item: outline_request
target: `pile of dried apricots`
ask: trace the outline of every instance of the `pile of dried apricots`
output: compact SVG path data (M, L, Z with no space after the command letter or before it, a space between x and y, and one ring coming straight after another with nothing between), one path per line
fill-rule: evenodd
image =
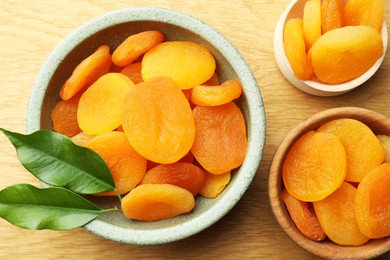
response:
M384 48L380 33L382 28L383 18L383 7L382 0L309 0L304 4L303 17L291 18L286 22L284 29L284 49L293 72L298 79L305 80L315 80L328 84L340 84L349 81L362 75L375 63L382 54Z
M242 87L237 80L228 80L220 84L216 69L216 61L208 49L194 42L180 41L165 41L162 32L152 30L137 33L126 38L111 54L109 46L103 45L79 64L64 84L60 92L61 101L53 108L51 115L54 130L70 137L76 144L90 148L99 154L106 163L111 172L118 192L124 196L121 202L122 211L128 218L146 221L156 221L176 216L191 211L196 203L194 197L198 194L208 198L216 198L230 181L231 171L241 165L246 154L247 140L244 116L234 100L242 95ZM102 196L116 195L114 191L96 194Z
M348 118L333 120L324 124L317 129L308 132L299 137L290 149L283 164L282 175L284 187L282 191L282 198L293 222L303 235L314 241L321 241L327 237L334 242L341 245L361 245L372 239L390 236L390 136L380 135L376 136L367 125L357 120Z

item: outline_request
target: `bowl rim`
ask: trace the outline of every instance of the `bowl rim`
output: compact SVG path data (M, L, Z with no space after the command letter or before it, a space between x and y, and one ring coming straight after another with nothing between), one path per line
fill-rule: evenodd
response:
M303 236L292 221L287 211L281 198L282 179L281 172L282 162L287 155L288 151L296 140L305 132L316 129L321 125L333 119L346 118L355 118L358 114L361 121L368 122L379 122L389 127L390 132L390 118L372 110L356 107L337 107L320 111L305 119L293 127L284 137L277 148L272 159L268 177L268 192L270 205L275 218L285 233L298 245L307 251L313 254L324 258L339 259L363 259L375 257L390 251L390 237L379 239L381 240L372 240L364 245L360 246L366 249L356 254L357 246L344 246L338 245L330 241L326 243L313 241ZM378 244L383 241L386 246L379 247ZM371 247L367 247L368 243L375 244ZM335 245L333 249L329 244ZM351 255L352 251L355 255Z
M262 98L258 84L249 66L239 52L229 40L209 25L196 18L184 13L170 9L158 7L130 7L109 12L99 16L85 23L72 32L57 45L42 66L36 78L28 104L26 122L27 133L31 133L40 129L41 113L45 92L56 69L73 48L89 37L101 30L123 23L142 21L150 21L168 23L192 31L217 48L231 65L241 81L246 99L248 103L248 112L250 120L246 120L249 128L247 155L239 171L235 184L238 189L225 190L223 198L214 206L214 210L208 210L194 219L188 220L181 224L166 228L153 230L131 230L112 225L102 221L97 218L84 226L85 229L101 237L122 243L144 245L168 243L188 237L205 229L219 220L231 210L247 190L259 167L265 143L265 113Z

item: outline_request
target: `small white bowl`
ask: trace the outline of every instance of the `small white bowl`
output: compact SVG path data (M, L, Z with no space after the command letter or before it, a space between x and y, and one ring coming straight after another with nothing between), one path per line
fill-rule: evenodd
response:
M243 95L237 100L237 104L241 109L246 120L248 141L247 155L241 167L233 172L231 182L217 199L208 199L198 196L196 200L196 205L192 212L177 217L155 222L143 222L128 219L119 211L104 213L84 227L95 234L108 239L124 243L146 245L167 243L188 237L209 227L229 212L240 199L249 186L258 169L264 146L265 138L265 116L263 104L259 88L251 70L238 51L225 37L203 22L193 17L168 9L152 7L139 7L114 11L98 17L83 25L65 38L51 54L43 65L37 77L30 97L27 115L27 132L30 133L40 129L52 129L50 112L59 100L58 95L62 85L73 70L80 62L102 44L107 44L113 49L131 34L147 30L160 30L164 35L166 40L184 40L196 42L208 48L214 56L217 62L217 73L222 81L229 79L237 79L241 82L243 89ZM99 198L92 199L102 208L120 207L117 198Z
M388 34L385 20L383 20L381 35L384 48L382 54L375 64L366 72L362 75L350 81L341 84L333 85L327 84L312 80L300 80L294 75L284 50L283 41L283 33L285 24L288 19L302 17L304 6L307 0L293 0L287 7L281 16L276 27L274 35L274 55L277 63L282 73L290 83L300 90L312 95L319 96L335 96L343 94L361 85L374 75L382 63L386 53L388 41Z

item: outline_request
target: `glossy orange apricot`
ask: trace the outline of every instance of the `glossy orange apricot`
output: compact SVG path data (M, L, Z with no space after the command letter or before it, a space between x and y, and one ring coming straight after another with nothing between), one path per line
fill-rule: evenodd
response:
M200 195L207 198L215 198L219 196L223 191L229 183L231 179L231 173L229 172L217 175L205 171L205 181L203 186L199 192Z
M381 31L383 20L383 5L382 0L348 0L345 6L344 15L345 13L345 19L346 25L366 25L370 26L374 28L379 32Z
M322 0L321 5L321 24L322 34L324 34L329 31L333 29L343 27L344 25L344 0Z
M347 160L344 148L340 140L335 135L321 132L310 131L299 138L293 145L288 152L283 164L282 175L283 182L288 193L297 199L309 202L318 201L323 199L335 191L343 183L346 173L346 164Z
M306 50L309 50L314 43L316 41L320 38L322 34L321 29L321 0L309 0L305 3L303 13L303 33L306 46Z
M81 94L79 94L67 100L63 100L57 103L53 110L51 112L51 118L53 125L53 130L57 132L65 135L71 137L81 132L81 130L78 124L77 118L77 114L78 106Z
M105 74L110 70L111 64L111 59L110 50L107 45L101 45L96 51L81 62L74 70L71 75L66 81L62 87L60 91L60 97L64 100L68 100L74 96L78 93L84 90L88 87L100 77Z

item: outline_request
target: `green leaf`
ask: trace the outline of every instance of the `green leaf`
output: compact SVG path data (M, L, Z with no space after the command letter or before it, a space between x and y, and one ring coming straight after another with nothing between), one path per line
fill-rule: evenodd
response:
M100 213L104 212L95 205L74 192L68 190L60 187L52 187L40 189L28 184L18 184L7 187L0 191L0 216L12 224L22 228L38 230L42 229L63 230L67 230L80 227L97 217Z
M95 152L87 148L75 145L69 137L47 130L39 130L29 135L25 135L8 131L1 128L0 129L10 140L16 149L19 160L24 167L40 180L48 184L63 187L82 194L92 194L102 192L115 190L115 185L111 174L103 159Z

